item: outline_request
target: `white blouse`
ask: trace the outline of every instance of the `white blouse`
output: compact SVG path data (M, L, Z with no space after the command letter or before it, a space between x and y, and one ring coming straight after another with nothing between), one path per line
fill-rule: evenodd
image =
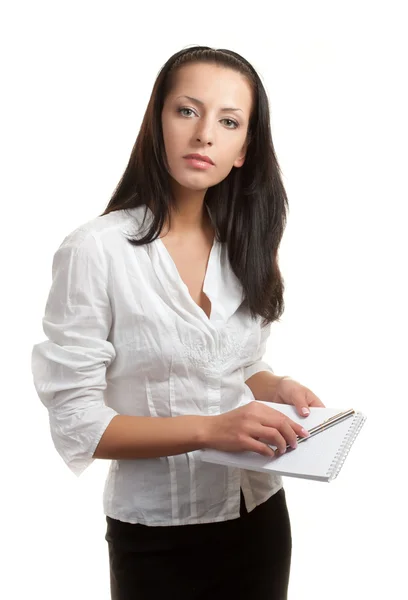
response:
M105 430L114 416L120 414L140 416L215 415L231 410L254 399L246 380L258 371L274 371L262 360L271 326L261 327L261 317L252 322L248 310L243 307L243 290L229 263L226 246L215 240L211 250L203 290L211 302L210 319L193 300L164 244L160 239L139 247L131 246L125 236L141 230L145 206L97 217L76 229L65 238L53 257L52 282L43 319L43 330L48 339L33 346L32 371L37 395L48 410L51 435L56 449L69 468L78 476L95 460L92 456ZM201 461L199 450L173 456L111 460L103 495L104 514L125 522L157 526L205 523L239 518L241 486L248 510L265 501L282 487L282 478L276 475L214 465ZM154 216L148 208L145 228Z

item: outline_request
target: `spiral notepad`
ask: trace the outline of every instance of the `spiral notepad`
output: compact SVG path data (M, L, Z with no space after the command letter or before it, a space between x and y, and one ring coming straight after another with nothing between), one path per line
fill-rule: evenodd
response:
M283 455L270 458L251 451L241 452L227 452L211 449L206 449L201 452L201 460L227 466L258 471L273 472L280 475L330 482L337 477L349 453L351 448L367 417L357 410L354 415L299 444L296 449L286 451ZM293 406L264 402L265 405L280 411L294 421L301 423L306 430L318 425L327 419L345 410L332 408L310 407L310 415L305 418L299 416Z

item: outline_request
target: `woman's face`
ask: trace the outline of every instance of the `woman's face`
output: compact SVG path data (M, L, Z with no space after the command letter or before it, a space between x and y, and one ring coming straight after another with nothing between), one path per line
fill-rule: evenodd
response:
M243 165L245 158L245 145L251 110L252 96L250 85L245 77L231 69L211 64L196 63L184 66L176 73L175 84L165 101L162 112L162 122L164 142L171 176L180 186L193 190L205 190L219 183L229 174L233 167L239 168ZM183 156L193 153L209 156L215 165L204 170L193 167Z

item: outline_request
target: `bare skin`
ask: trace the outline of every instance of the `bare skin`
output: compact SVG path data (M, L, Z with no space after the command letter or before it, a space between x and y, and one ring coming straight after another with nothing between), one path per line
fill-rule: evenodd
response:
M208 233L200 231L194 234L191 240L187 237L180 239L169 234L161 239L176 266L181 278L186 285L193 300L204 312L209 319L211 312L211 303L209 299L203 291L203 286L209 258L214 238L214 234L210 229Z

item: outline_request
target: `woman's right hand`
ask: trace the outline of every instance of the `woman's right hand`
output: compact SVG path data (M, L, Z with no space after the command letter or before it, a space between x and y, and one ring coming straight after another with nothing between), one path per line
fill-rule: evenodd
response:
M297 437L308 437L308 432L300 425L279 411L259 402L253 401L245 405L222 414L208 417L207 422L207 431L205 447L229 452L248 451L253 451L265 456L274 456L275 452L268 444L275 445L281 455L286 451L286 444L296 449L297 443Z

